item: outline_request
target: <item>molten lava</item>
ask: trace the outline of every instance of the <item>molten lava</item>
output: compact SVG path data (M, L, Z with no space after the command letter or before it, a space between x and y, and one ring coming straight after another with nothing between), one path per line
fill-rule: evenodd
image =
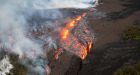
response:
M70 52L78 56L82 59L86 59L85 58L90 51L91 48L93 43L92 40L93 42L93 38L89 31L89 30L86 25L80 24L79 23L84 16L86 16L86 13L81 14L83 15L78 16L74 19L72 19L67 25L66 23L66 27L63 28L61 32L60 30L60 45L62 49L58 49L55 55L55 58L58 59L58 57L62 51L59 50L65 50Z
M66 39L69 33L69 30L68 29L64 29L62 33L63 36L61 37L64 39Z
M66 26L61 33L62 37L62 39L66 39L68 36L69 32L76 24L76 23L82 19L82 17L86 16L86 13L81 14L83 15L77 17L69 22Z

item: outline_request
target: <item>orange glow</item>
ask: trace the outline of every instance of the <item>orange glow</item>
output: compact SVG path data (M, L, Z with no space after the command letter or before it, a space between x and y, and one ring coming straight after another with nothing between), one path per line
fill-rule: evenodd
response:
M68 24L68 28L71 28L75 26L75 21L74 20L72 21Z
M81 16L79 16L74 19L73 19L69 22L61 33L62 35L62 39L66 39L68 36L69 32L76 24L79 20L81 20L83 15Z
M90 50L92 46L91 38L90 38L87 36L82 37L85 38L83 39L87 41L87 45L85 44L81 44L76 36L80 35L78 34L77 33L75 37L75 35L71 35L71 30L77 25L78 21L80 21L85 15L86 17L86 13L81 14L83 15L78 16L74 19L73 19L67 24L66 25L62 31L60 31L61 35L60 37L60 41L62 45L62 48L66 49L64 50L68 50L68 51L73 53L77 55L83 60L85 59ZM56 59L58 59L59 54L61 52L56 53ZM86 31L85 29L84 31Z
M83 17L79 16L75 19L78 21L82 19L81 18Z
M89 49L91 49L92 45L92 43L89 44Z
M84 60L89 52L92 46L92 44L91 42L88 46L88 48L83 50L81 53L81 59Z
M87 50L85 49L83 50L82 51L80 56L83 61L87 55Z
M63 36L61 37L64 39L66 39L69 33L69 30L68 29L64 29L64 31L62 33Z

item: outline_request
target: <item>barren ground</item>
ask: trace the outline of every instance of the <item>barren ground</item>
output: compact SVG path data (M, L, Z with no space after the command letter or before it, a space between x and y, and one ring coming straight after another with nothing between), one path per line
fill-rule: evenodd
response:
M101 4L97 7L98 11L98 12L102 12L106 13L107 17L100 19L98 19L94 18L93 14L95 14L93 12L89 12L88 17L89 24L91 28L94 32L96 38L94 46L92 49L91 53L88 56L84 61L82 61L78 58L76 56L66 55L62 55L60 59L56 62L54 67L54 64L52 70L52 75L112 75L113 72L118 68L125 64L131 64L135 63L139 59L140 53L140 51L137 49L140 49L139 44L140 46L140 43L136 41L130 41L124 42L122 39L122 35L123 31L136 24L134 23L136 22L140 22L140 17L139 19L140 14L140 10L139 12L140 6L140 1L138 0L101 0L103 1L100 0Z

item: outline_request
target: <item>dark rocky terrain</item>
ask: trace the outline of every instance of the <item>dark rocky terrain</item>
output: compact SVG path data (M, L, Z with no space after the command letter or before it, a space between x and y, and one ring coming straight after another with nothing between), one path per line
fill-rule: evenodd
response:
M84 12L88 13L86 18L88 22L88 24L90 28L93 32L95 36L95 43L92 48L90 52L85 60L82 60L76 56L66 52L63 53L58 60L53 60L51 56L52 56L50 52L50 54L49 61L50 59L49 65L51 68L51 75L113 75L114 72L121 67L126 64L128 64L132 65L140 61L140 40L128 39L124 39L124 34L129 28L136 27L136 28L140 27L140 17L139 19L140 13L140 0L99 0L100 4L96 9L98 10L95 12L90 11L87 9L88 10L70 9L60 9L61 11L69 13L69 15L65 14L63 14L67 17L68 16L75 17L75 15L78 15ZM12 64L16 65L14 69L11 71L16 75L25 75L27 70L26 70L24 66L18 63L16 56L11 56L11 60ZM36 22L41 23L42 19L38 18L37 17L37 21L35 20ZM34 35L38 36L41 34L36 34ZM37 16L34 16L33 19L35 18ZM140 34L139 32L136 34Z
M94 13L90 12L89 11L88 18L89 24L92 29L93 29L96 39L95 45L93 46L92 50L88 56L84 61L81 60L75 56L69 57L69 56L65 58L72 58L70 61L70 65L61 66L61 67L59 70L59 72L51 70L56 73L51 75L111 75L119 68L126 64L134 64L140 60L140 41L128 40L124 40L123 37L124 31L133 26L138 26L139 28L140 22L140 17L139 19L140 13L140 1L138 0L100 0L101 5L100 5L97 7L98 11L96 12L102 12L106 13L106 17L101 18L97 19L96 16L94 19ZM61 59L60 58L60 62L64 62L58 65L64 64L65 60ZM61 68L65 68L63 67L68 67L64 69L66 70L60 71Z
M75 62L79 62L79 63L72 64L72 65L68 71L67 71L65 75L112 75L114 71L118 69L120 67L126 64L134 64L139 61L140 53L140 46L139 48L140 43L138 42L118 42L116 43L112 43L108 44L105 46L99 49L100 48L96 49L93 49L95 50L91 52L85 61L81 62L77 61L79 60L75 59ZM77 70L77 66L79 65L79 67ZM70 71L71 70L73 71Z

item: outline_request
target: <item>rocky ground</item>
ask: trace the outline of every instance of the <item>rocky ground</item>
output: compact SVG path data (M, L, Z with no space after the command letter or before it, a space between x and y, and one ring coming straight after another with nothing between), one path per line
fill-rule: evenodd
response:
M86 19L87 19L89 25L91 30L94 32L95 38L95 43L92 48L91 51L85 60L82 60L76 56L73 55L67 52L64 52L60 57L58 60L55 60L51 59L51 53L50 56L50 60L49 65L51 68L51 75L111 75L119 68L126 64L134 64L138 61L140 61L140 43L139 41L131 40L124 40L123 37L124 31L133 26L138 27L140 26L140 17L139 19L140 13L140 0L99 0L100 3L98 7L96 8L97 10L98 11L94 12L87 10L83 10L67 9L63 9L61 10L65 13L66 12L70 14L65 16L69 16L73 17L84 12L88 12ZM14 74L16 75L25 75L26 73L25 67L15 62L17 60L16 56L11 56L12 60L12 64L14 64L16 68L11 71L16 73ZM2 58L1 56L0 59Z
M132 64L136 63L139 59L140 55L140 46L139 48L140 42L136 41L125 41L122 39L122 35L125 30L132 26L140 25L140 18L139 20L140 12L140 1L138 0L100 0L100 4L97 8L97 13L102 12L102 16L101 17L97 15L98 16L95 17L93 12L89 12L88 17L89 24L91 28L94 32L96 38L94 46L91 52L88 56L84 61L81 61L80 59L75 56L66 56L59 59L59 62L61 62L55 66L59 65L61 67L52 69L52 75L112 75L114 71L118 70L117 69L125 64ZM63 60L63 59L67 59L68 61Z
M140 43L138 42L118 42L116 43L111 43L109 44L105 47L100 48L96 49L95 50L97 51L92 51L84 62L83 60L83 64L80 66L82 67L79 72L77 69L78 72L76 73L71 72L65 75L112 75L114 71L115 71L122 66L126 64L134 64L139 60L140 54L140 50L139 52L140 46L139 48ZM79 65L77 64L73 66ZM73 68L72 70L74 70Z

